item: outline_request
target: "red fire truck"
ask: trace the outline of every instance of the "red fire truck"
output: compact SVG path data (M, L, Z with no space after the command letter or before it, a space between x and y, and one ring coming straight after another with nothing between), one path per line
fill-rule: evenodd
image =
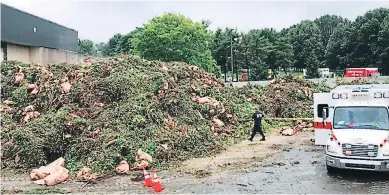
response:
M346 71L345 77L370 77L380 75L378 68L347 68Z

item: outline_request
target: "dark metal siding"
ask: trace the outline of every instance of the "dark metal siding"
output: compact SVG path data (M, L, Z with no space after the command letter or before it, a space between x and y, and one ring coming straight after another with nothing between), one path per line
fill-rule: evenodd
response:
M78 52L78 32L72 29L70 29L47 20L38 17L24 12L4 4L1 4L1 40L6 42L23 45L44 47L64 50ZM36 28L36 32L34 32L34 28Z

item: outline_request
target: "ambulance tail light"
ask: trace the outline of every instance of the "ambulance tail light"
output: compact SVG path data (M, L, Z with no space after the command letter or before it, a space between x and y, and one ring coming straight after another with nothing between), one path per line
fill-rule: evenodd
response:
M374 94L374 98L382 98L382 93L380 92L375 92Z
M346 93L339 94L337 93L333 93L332 96L333 99L348 99L348 94Z

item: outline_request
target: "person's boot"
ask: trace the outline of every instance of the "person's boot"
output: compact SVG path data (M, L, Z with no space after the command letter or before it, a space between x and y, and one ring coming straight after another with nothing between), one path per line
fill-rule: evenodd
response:
M263 138L259 141L265 141L266 140L265 137L261 137Z

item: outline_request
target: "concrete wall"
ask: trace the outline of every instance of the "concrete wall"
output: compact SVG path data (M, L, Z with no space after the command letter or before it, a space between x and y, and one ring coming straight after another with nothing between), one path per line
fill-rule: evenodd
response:
M72 63L83 63L85 57L75 52L66 52L66 58L67 62Z
M30 52L29 47L19 45L11 44L7 44L7 60L9 61L13 60L18 61L25 63L30 63Z
M48 64L61 63L66 62L66 52L60 51L61 50L48 49L48 62L47 62Z
M4 54L3 52L3 48L1 48L0 51L0 62L4 61L3 60Z
M82 63L85 57L75 52L60 50L56 49L52 49L41 47L31 47L18 45L7 43L7 60L11 60L20 61L26 63L33 63L45 65L49 64L58 63L62 63L66 62L71 63Z
M42 48L40 47L30 47L30 62L34 62L39 64L43 64L42 61L42 57L43 57L41 52Z

